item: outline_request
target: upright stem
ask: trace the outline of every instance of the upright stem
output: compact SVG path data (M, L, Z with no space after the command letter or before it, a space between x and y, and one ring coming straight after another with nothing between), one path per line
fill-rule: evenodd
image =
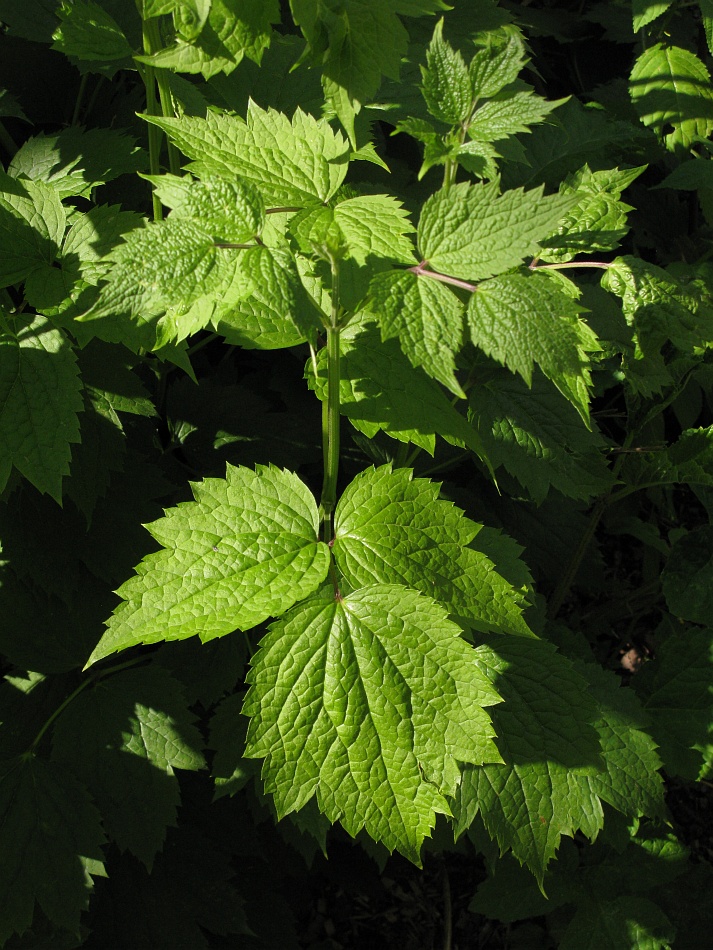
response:
M140 69L146 91L147 114L152 115L170 117L174 115L173 105L166 72L145 64ZM143 19L142 27L144 51L146 55L152 55L162 48L158 22L156 18ZM148 132L150 173L156 176L160 171L160 163L161 131L157 126L149 125ZM170 142L168 146L169 167L172 174L178 174L180 170L180 161L178 153ZM163 218L163 209L158 196L154 193L152 197L154 218L157 222ZM157 84L160 98L160 109L156 94Z
M340 337L339 314L339 272L337 260L331 259L332 277L332 305L330 317L330 325L327 329L327 372L328 378L327 401L323 405L323 422L322 429L324 472L321 502L322 521L326 528L325 535L327 540L332 539L332 517L336 503L337 483L340 452Z

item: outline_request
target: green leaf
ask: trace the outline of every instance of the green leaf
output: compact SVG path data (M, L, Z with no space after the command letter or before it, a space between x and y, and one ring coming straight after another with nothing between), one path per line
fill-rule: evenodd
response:
M79 424L77 415L82 409L81 385L78 375L75 356L64 333L52 327L45 317L30 315L9 318L0 311L0 453L7 465L2 482L6 481L12 465L42 493L48 493L60 504L62 493L62 477L69 473L70 444L79 441Z
M614 896L605 903L592 901L579 908L569 925L560 946L561 950L617 950L625 946L645 950L668 950L674 943L676 930L658 905L645 898L628 894L624 896Z
M579 829L593 839L604 823L601 805L587 781L599 768L599 740L594 726L595 708L584 680L568 660L556 653L551 645L543 641L509 638L496 640L494 647L481 646L477 661L505 700L492 712L504 763L466 768L454 804L457 834L465 830L479 812L490 836L498 842L501 854L510 849L520 862L526 864L540 883L563 834L571 836Z
M699 158L681 162L659 185L653 187L658 188L670 188L690 191L713 188L713 163L708 159Z
M413 245L406 235L415 231L408 218L408 212L403 209L401 203L388 195L366 195L345 200L334 207L334 219L345 238L351 255L361 266L371 257L411 264L416 263Z
M469 67L470 78L474 95L478 98L491 98L515 80L525 64L526 55L523 41L519 33L512 29L508 29L503 43L503 34L492 34L486 37L486 44L477 49Z
M147 121L162 128L173 143L192 161L188 167L200 177L216 175L232 180L236 175L257 186L268 204L301 206L325 202L335 194L345 177L349 158L349 145L339 133L333 132L326 121L316 119L297 109L291 121L285 116L271 109L265 111L251 101L246 120L233 116L209 112L205 119L191 116L176 118L145 117Z
M359 431L371 438L381 429L402 442L411 442L433 455L437 435L457 445L465 445L478 455L485 453L479 436L452 404L439 385L422 370L413 368L396 341L382 342L377 325L368 320L353 320L340 336L341 357L340 370L340 410ZM324 347L318 356L317 377L310 375L310 384L323 402L327 397L327 355Z
M519 375L531 386L533 365L537 363L544 374L576 408L585 423L589 426L589 398L590 378L588 353L600 349L594 333L577 315L580 307L545 275L517 273L494 278L481 284L469 300L468 319L472 341L488 355Z
M499 371L492 380L472 389L469 396L471 419L493 467L501 465L527 489L536 503L542 503L551 487L571 498L587 500L610 489L614 485L604 453L605 443L599 434L586 428L575 412L542 374L536 371L528 388L521 378Z
M555 234L542 241L543 251L540 256L543 260L563 262L571 260L578 254L614 250L628 231L627 214L633 208L619 200L622 191L645 170L645 166L625 170L613 169L592 172L587 165L567 179L560 189L562 194L576 193L579 201L560 221Z
M499 761L485 707L500 699L476 667L475 654L439 605L416 591L393 585L375 585L346 596L312 597L270 628L254 658L243 712L250 717L246 756L265 758L262 777L280 816L303 807L316 793L319 809L333 822L339 820L353 837L362 828L392 851L395 847L418 865L421 844L434 825L436 813L449 814L448 804L437 786L457 781L457 761Z
M655 20L671 7L673 0L632 0L633 28L635 32L637 32Z
M434 270L467 280L481 280L517 266L527 256L537 252L539 240L549 234L568 210L576 203L576 197L563 195L544 196L541 187L528 192L518 189L499 195L497 182L475 185L465 182L436 193L424 203L418 227L418 245L423 258Z
M247 723L240 715L242 711L244 695L239 692L226 698L218 707L211 720L209 747L216 752L211 769L215 784L214 801L226 795L233 795L259 774L259 764L245 757L245 746Z
M21 281L38 268L49 268L56 258L66 225L66 214L56 190L44 184L14 179L0 171L0 286L4 287Z
M122 849L131 851L150 869L157 852L162 848L168 826L176 825L177 808L180 802L180 791L174 768L196 770L204 767L201 736L194 724L195 717L189 713L180 684L166 671L156 666L124 671L105 679L78 695L58 720L53 732L53 759L68 767L88 788L101 811L106 834Z
M662 585L665 598L670 611L682 619L705 625L710 621L713 609L713 527L704 524L679 538L673 546L662 576Z
M90 197L95 187L113 180L124 174L142 170L145 166L145 153L136 146L134 139L117 130L100 128L86 130L79 126L71 126L54 135L39 134L27 140L14 156L7 171L15 177L45 182L53 186L61 199L72 196Z
M642 122L656 132L670 150L683 149L688 151L696 138L706 139L713 130L713 95L709 72L701 60L688 50L659 43L649 48L637 59L630 76L629 87L634 107ZM672 126L673 132L667 131Z
M338 4L331 2L316 4L311 0L289 0L294 21L301 29L309 46L309 53L312 60L319 65L324 75L336 85L342 87L350 98L362 102L368 101L378 89L383 74L398 79L401 58L407 51L408 35L396 13L401 5L398 0L389 0L376 4L363 0L343 0ZM428 9L435 9L431 3Z
M664 787L660 773L661 761L656 751L658 745L646 730L650 724L649 716L644 712L632 691L622 687L615 675L591 663L576 666L588 681L590 694L599 708L595 725L600 736L604 770L588 779L596 795L625 815L636 818L642 816L665 818Z
M423 82L421 89L429 112L435 118L449 125L456 125L467 120L473 107L474 97L468 70L462 56L443 37L443 18L437 24L427 51L426 67L421 67Z
M79 933L80 914L88 907L92 875L104 875L101 846L105 842L99 816L86 791L68 771L53 763L47 762L32 755L4 761L0 766L0 821L3 831L0 841L0 898L3 908L0 924L0 942L4 943L13 933L21 934L31 925L35 903L57 927Z
M430 595L457 617L463 619L476 629L529 637L533 635L522 617L523 594L498 574L490 557L478 551L477 535L482 526L465 518L462 511L448 502L438 499L439 485L424 479L413 479L409 469L393 470L388 466L367 470L355 478L344 492L336 508L333 552L338 566L352 587L362 587L376 583L402 584Z
M430 376L440 382L456 395L462 397L464 393L455 376L455 356L462 344L463 326L463 305L451 290L435 280L420 278L411 272L390 271L376 276L370 283L368 309L378 317L384 342L398 335L401 348L414 367L420 367Z
M200 181L194 181L188 178L177 179L172 176L150 178L156 186L156 191L162 202L173 210L168 220L189 220L201 225L217 242L230 243L240 243L252 240L261 233L265 224L265 212L263 200L257 189L247 181L206 176ZM162 178L169 179L168 187L162 187Z
M495 142L521 132L528 132L530 126L541 122L550 112L561 104L564 100L548 101L537 95L527 86L525 90L514 92L504 92L484 103L478 108L468 128L468 134L471 139L481 142Z
M206 80L220 73L230 74L245 56L259 64L271 39L273 23L279 22L279 0L212 0L205 9L189 8L183 3L175 7L174 18L177 31L175 44L152 55L139 55L135 59L157 68L202 75Z
M679 775L690 781L695 781L704 770L701 751L713 743L713 725L711 716L713 659L713 640L711 629L692 628L684 629L677 623L669 620L660 627L655 659L646 663L633 679L633 685L651 722L650 732L657 744L667 772Z
M228 465L226 479L208 479L192 486L195 502L181 503L147 528L164 549L145 558L137 568L137 576L124 583L118 592L125 602L117 607L99 644L90 657L89 664L130 646L198 636L205 642L238 629L249 629L268 617L279 615L318 587L328 573L329 548L317 539L319 520L316 503L308 489L295 475L272 467L259 466L256 472Z
M74 56L83 61L109 61L130 59L133 51L123 31L110 14L93 0L75 0L69 5L64 5L59 8L60 25L53 34L52 48L58 50L68 56Z

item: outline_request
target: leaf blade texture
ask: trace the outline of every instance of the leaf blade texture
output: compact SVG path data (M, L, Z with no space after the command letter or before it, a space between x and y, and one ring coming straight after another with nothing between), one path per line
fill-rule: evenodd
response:
M438 785L452 788L457 776L456 760L497 757L485 707L498 701L497 693L484 688L484 678L475 675L472 651L438 604L416 591L393 585L372 585L341 598L316 597L300 605L270 629L254 659L243 712L250 717L246 756L265 758L262 776L281 816L304 806L316 794L319 808L332 821L339 820L352 836L362 828L390 850L397 849L417 863L423 837L429 835L437 814L450 812Z
M536 253L539 239L546 237L577 200L571 195L544 195L542 186L527 192L518 188L499 195L498 183L474 184L464 182L433 194L424 204L418 227L418 245L423 258L433 270L467 280L482 280L517 266L526 256Z
M334 195L345 178L349 156L349 146L343 137L332 130L326 121L315 119L298 108L291 120L272 109L264 110L251 101L246 119L209 112L205 119L197 117L165 118L146 116L147 121L162 128L170 140L192 161L187 167L200 176L215 175L230 179L237 175L247 180L260 190L267 204L306 206L326 201Z
M228 465L226 479L208 479L193 486L195 501L180 504L147 528L164 549L145 558L137 568L137 574L118 590L124 602L116 608L105 633L89 659L88 665L125 647L199 635L204 642L239 629L248 629L270 616L278 615L317 588L329 569L328 547L317 539L319 522L316 502L306 486L294 474L272 467L260 466L255 470Z
M585 423L589 425L589 390L591 386L588 354L601 348L596 337L587 324L578 318L579 306L545 275L513 273L494 278L482 283L468 302L468 320L472 342L488 355L521 376L530 387L532 380L533 363L537 363L544 374L576 408Z
M477 550L477 535L481 526L464 517L460 509L438 498L439 485L424 479L413 479L409 469L392 470L389 465L376 469L368 469L352 481L339 500L335 514L335 533L333 551L338 566L353 588L375 583L399 583L419 590L437 600L453 614L482 631L493 631L529 637L533 635L522 617L522 594L498 574L490 557Z

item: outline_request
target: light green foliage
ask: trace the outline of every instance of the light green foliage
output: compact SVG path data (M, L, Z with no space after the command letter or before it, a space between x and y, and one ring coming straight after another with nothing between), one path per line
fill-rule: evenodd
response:
M340 821L352 836L363 827L390 850L396 848L418 864L420 847L433 826L436 813L450 813L440 788L451 790L457 778L457 762L499 761L488 714L483 710L500 699L476 665L474 650L461 639L459 628L447 619L444 609L423 594L399 586L375 584L343 597L326 596L309 599L272 627L254 658L244 712L253 718L248 731L247 756L265 758L262 773L266 788L273 794L279 816L302 807L316 794L319 808L332 821Z
M192 161L188 168L199 176L216 175L232 179L237 175L258 187L268 205L311 205L326 201L334 195L345 178L349 156L349 148L342 136L332 131L326 121L316 119L297 109L291 121L285 116L271 109L263 110L251 101L246 120L233 116L209 112L205 119L197 117L165 118L146 116L147 120L163 129L171 141Z
M77 415L82 409L81 384L76 366L76 359L66 336L59 330L53 328L45 318L28 316L12 317L0 311L0 482L4 487L13 466L41 492L47 492L60 503L62 492L62 477L69 473L70 445L79 440L79 425Z
M202 740L189 712L180 686L164 669L154 667L125 671L104 681L77 697L58 722L53 734L53 759L67 767L84 783L103 814L111 817L103 823L107 834L123 850L130 850L149 868L164 842L167 826L175 825L180 792L173 768L196 770L205 765L201 752Z
M308 489L296 476L272 467L252 470L229 466L226 479L209 479L193 486L195 502L182 503L148 528L164 550L147 556L137 568L137 574L118 590L124 601L116 608L103 637L90 657L89 664L131 645L181 639L198 634L204 642L239 629L249 629L270 616L276 616L317 588L327 574L329 556L327 547L317 539L318 516L316 504Z
M433 117L451 126L468 120L474 104L474 93L468 69L460 53L452 48L443 38L443 18L436 26L427 54L426 67L421 67L423 80L422 91L428 110Z
M82 319L92 321L126 313L145 319L146 312L181 306L187 308L203 297L246 296L254 282L250 274L251 262L244 250L233 249L232 244L253 243L264 225L264 209L260 195L251 184L236 180L232 182L208 176L205 180L186 183L183 189L170 182L163 196L175 206L168 220L132 230L108 257L115 262L100 300ZM254 247L255 254L262 252L263 248ZM188 330L194 333L200 326Z
M436 193L424 203L418 226L418 244L421 255L433 270L467 280L482 280L517 266L527 256L537 252L539 239L548 236L577 199L570 195L544 196L542 187L528 192L518 189L500 195L497 183L475 185L465 182Z
M469 66L469 73L474 94L479 98L491 98L515 81L525 63L525 50L521 35L516 29L506 29L486 36L479 46Z
M272 24L279 21L279 0L200 0L196 4L181 1L156 6L147 15L156 17L160 13L173 12L176 35L174 44L151 55L137 56L138 61L160 68L201 75L205 80L221 73L230 74L246 56L260 64L264 52L271 40Z
M375 583L399 583L419 590L435 598L454 615L479 630L527 636L533 636L521 615L522 594L498 574L490 557L478 551L477 535L481 526L467 519L458 508L438 498L438 485L424 479L414 479L408 469L391 470L390 465L366 471L356 478L344 493L337 506L333 551L338 566L353 588Z
M81 912L89 905L91 876L104 875L101 846L105 842L99 814L85 788L63 767L32 755L5 760L0 767L0 824L4 831L0 839L0 898L3 908L0 924L0 941L5 942L12 933L23 933L31 923L36 903L54 925L78 932Z
M696 137L707 138L713 130L713 93L707 68L697 56L685 49L659 43L646 50L637 60L631 73L629 86L633 104L642 122L658 134L670 150L689 149ZM674 131L666 132L671 125Z
M530 387L519 377L501 371L492 380L472 389L469 395L470 416L493 468L503 465L526 488L537 503L542 502L552 488L570 497L587 500L606 491L613 483L607 464L604 441L598 433L586 428L572 406L568 405L541 373L534 372Z
M592 172L587 165L566 179L559 191L564 194L577 194L578 202L563 218L558 225L556 234L542 241L543 249L540 255L542 260L562 262L571 260L579 254L610 251L618 247L628 230L627 214L632 208L620 201L620 194L645 170L645 166L624 170L614 169Z
M494 278L479 285L478 290L471 296L468 307L468 320L472 342L487 354L521 376L530 387L532 380L533 364L537 363L544 374L576 408L585 423L589 426L589 353L599 350L599 344L593 332L578 316L579 306L546 275L517 273Z
M305 253L315 253L319 256L332 255L339 257L350 257L363 267L372 257L408 264L416 264L413 246L406 235L415 230L407 219L407 212L402 209L401 203L386 195L366 195L341 201L334 207L315 207L295 216L290 223L290 228Z

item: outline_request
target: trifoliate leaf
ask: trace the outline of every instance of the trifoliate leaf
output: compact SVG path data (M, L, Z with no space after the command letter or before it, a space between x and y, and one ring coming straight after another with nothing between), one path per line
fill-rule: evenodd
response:
M433 270L468 280L481 280L517 266L527 256L536 253L539 240L551 232L563 216L577 201L572 195L543 196L543 188L538 188L528 192L518 189L499 195L498 182L475 185L465 182L436 193L424 203L418 227L418 245L423 258Z
M465 830L478 812L491 836L499 843L501 854L510 848L518 860L528 866L541 885L546 868L556 851L562 834L572 836L580 828L592 839L603 824L602 806L586 780L600 768L598 735L593 725L597 715L585 681L565 658L555 652L551 645L543 641L508 638L495 640L492 647L480 647L478 662L506 701L491 714L497 725L498 744L506 764L465 768L454 804L457 834Z
M376 276L370 284L368 309L378 317L384 342L397 336L402 349L414 367L420 367L430 376L440 382L456 395L462 397L464 393L455 376L455 356L461 347L463 330L463 305L451 290L439 282L404 271L390 271Z
M443 38L443 18L437 24L427 51L426 67L421 67L423 82L421 88L429 113L435 118L449 125L456 125L467 120L473 107L474 97L468 70L462 56Z
M500 371L492 380L472 389L469 396L471 419L493 467L504 466L530 493L535 502L541 503L552 488L572 498L586 500L603 493L614 485L604 452L605 443L599 434L586 428L575 412L542 374L535 371L530 388L519 377Z
M36 270L49 268L56 258L66 225L66 214L55 189L43 183L15 179L0 171L0 286L4 287L21 281Z
M92 190L98 185L111 181L124 174L141 170L146 166L145 153L136 146L134 139L117 130L105 128L98 128L86 130L79 126L71 126L56 134L48 135L41 133L27 140L14 156L8 170L11 175L36 181L42 181L53 186L61 199L71 196L90 197Z
M296 475L275 468L259 466L256 471L228 466L226 479L208 479L192 486L195 499L167 511L165 517L146 527L165 550L147 556L137 568L137 574L117 591L124 600L108 623L108 629L90 657L89 664L132 645L182 639L198 634L204 642L227 634L236 629L248 629L271 616L277 616L317 588L327 574L330 554L326 545L318 540L319 517L313 496Z
M338 503L335 515L335 533L333 551L338 566L353 588L375 583L397 583L420 590L436 599L454 615L461 618L478 630L533 636L522 616L523 594L498 574L491 559L477 550L477 535L481 526L465 517L460 509L438 498L439 485L424 479L413 479L409 469L392 470L389 465L376 469L368 469L352 481Z
M695 54L678 46L668 46L658 43L646 50L637 60L630 75L629 88L634 107L644 125L651 127L659 135L670 150L683 149L688 151L696 138L706 139L713 130L713 92L707 68ZM672 126L673 132L667 131Z
M517 273L494 278L481 284L468 302L468 319L472 341L488 355L521 376L530 387L532 380L533 363L537 363L543 372L575 407L584 421L589 426L589 396L590 378L588 353L600 348L593 331L577 317L580 307L545 276L536 274L528 275Z
M70 445L79 441L79 423L77 415L82 410L81 383L76 366L76 359L65 334L60 330L54 329L45 317L31 315L10 317L0 312L0 456L7 462L7 470L3 469L3 485L9 476L11 464L42 493L48 493L60 504L62 495L62 476L69 474Z
M264 51L270 43L273 23L279 22L279 0L213 0L198 11L183 3L175 7L174 20L176 27L176 43L152 55L136 56L139 61L158 68L201 75L206 80L220 73L230 74L246 56L259 64Z
M124 671L103 680L78 695L56 723L53 736L53 758L70 769L88 788L101 811L106 833L123 850L130 850L150 869L156 853L162 848L168 826L174 825L181 792L173 768L195 770L204 767L201 737L188 710L181 686L166 670L154 666Z
M3 910L0 920L0 942L4 943L14 933L22 934L31 924L36 903L55 926L78 933L81 913L88 907L93 875L104 875L101 846L104 842L100 817L85 788L64 768L31 755L3 761L0 765L0 821L3 831L0 841L0 898Z
M333 132L326 120L317 120L297 109L292 120L272 109L265 111L250 101L246 120L234 116L209 112L205 119L191 116L176 118L145 117L147 121L162 128L173 143L192 161L187 167L199 176L216 175L232 179L236 176L244 178L258 188L268 204L304 206L326 201L335 194L345 177L349 158L349 145L340 134Z
M243 712L250 717L246 756L265 758L262 777L280 816L303 807L316 793L319 809L333 822L339 820L353 837L362 828L390 850L396 849L418 864L421 844L434 825L436 813L450 813L440 788L446 783L450 792L457 775L457 762L500 760L493 744L489 717L483 708L500 699L476 666L474 652L440 606L424 595L397 585L375 585L344 596L312 597L271 627L254 658Z
M454 407L439 385L420 369L412 367L396 341L382 342L378 327L371 321L353 320L340 336L341 357L340 370L340 410L358 430L372 439L380 429L402 442L413 442L433 456L437 435L455 444L465 445L479 456L484 453L483 444L474 429ZM327 355L324 347L318 357L316 378L311 374L310 381L321 401L327 399Z

